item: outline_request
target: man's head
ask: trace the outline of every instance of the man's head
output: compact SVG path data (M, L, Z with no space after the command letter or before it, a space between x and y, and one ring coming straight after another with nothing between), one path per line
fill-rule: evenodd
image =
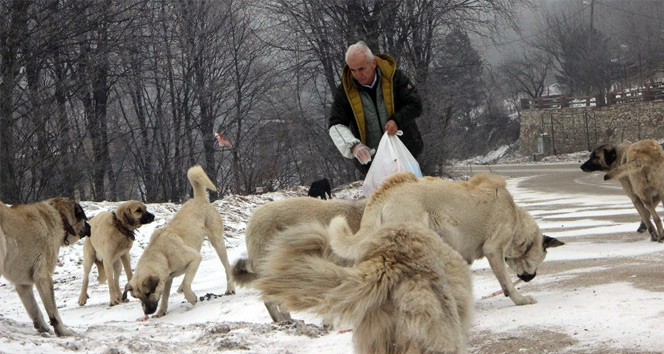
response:
M376 61L370 48L362 40L350 46L349 47L346 53L346 62L350 69L354 79L363 85L370 85L373 83L375 76Z

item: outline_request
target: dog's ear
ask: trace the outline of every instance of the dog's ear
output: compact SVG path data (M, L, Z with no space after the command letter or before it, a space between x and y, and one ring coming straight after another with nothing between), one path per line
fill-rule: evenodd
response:
M605 148L604 151L604 158L607 165L608 166L609 166L615 162L617 158L616 148Z
M122 300L127 300L127 293L132 291L133 289L133 288L130 283L127 283L124 290L122 297Z
M159 279L157 277L151 276L150 275L143 283L143 285L148 289L150 293L154 293L159 283Z
M548 248L556 247L564 245L564 242L561 241L555 238L549 236L543 235L543 248L546 250Z

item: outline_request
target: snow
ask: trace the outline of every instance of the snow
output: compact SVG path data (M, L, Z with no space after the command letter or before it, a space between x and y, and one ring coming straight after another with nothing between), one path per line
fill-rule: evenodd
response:
M508 179L508 187L517 202L531 213L545 233L563 240L567 245L550 250L534 281L516 286L522 294L534 296L538 304L517 307L503 295L481 300L500 288L485 259L478 260L471 267L476 305L474 324L469 336L470 352L543 352L540 341L552 346L547 352L628 352L658 351L664 347L664 336L660 335L661 317L664 312L664 272L642 273L639 269L649 262L655 270L664 250L664 245L647 241L644 235L635 233L639 218L626 196L551 195L520 187L525 178ZM203 259L192 286L195 293L203 300L194 305L187 303L182 294L171 294L167 316L142 322L136 320L143 316L138 299L109 308L107 285L96 283L96 267L92 270L88 303L81 307L77 303L82 277L82 241L72 246L61 248L59 262L54 276L56 301L64 323L78 334L73 337L59 338L53 335L40 335L33 327L12 285L4 278L0 278L0 353L65 353L74 352L97 353L162 353L166 352L197 353L220 351L227 353L306 353L327 354L352 352L352 332L341 332L342 328L326 331L321 324L321 319L310 313L293 312L293 318L305 321L288 324L273 324L257 291L250 288L238 288L236 295L222 296L226 286L222 265L211 246L206 241L202 250ZM306 187L291 190L252 196L229 196L213 203L224 218L226 245L231 262L245 255L244 233L246 222L256 207L270 201L306 194ZM153 231L172 217L180 205L171 203L148 204L148 210L156 215L155 222L139 229L131 255L134 268ZM113 211L119 202L81 202L89 217L101 211ZM356 199L361 196L360 184L356 183L334 192L336 198ZM607 282L598 280L608 272L615 272L615 278ZM632 215L619 218L630 222L612 221L611 216ZM174 281L173 292L181 282L181 277ZM121 286L127 283L123 273Z

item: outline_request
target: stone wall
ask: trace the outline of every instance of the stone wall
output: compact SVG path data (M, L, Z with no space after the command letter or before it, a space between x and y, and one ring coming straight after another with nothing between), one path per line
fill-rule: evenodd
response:
M664 138L664 101L653 101L649 102L638 102L598 107L535 109L523 110L521 115L520 136L520 152L526 156L535 156L538 152L537 139L544 137L543 141L550 141L552 147L550 153L558 154L590 150L603 143L615 143L625 140L636 141L642 139L650 138L658 140Z

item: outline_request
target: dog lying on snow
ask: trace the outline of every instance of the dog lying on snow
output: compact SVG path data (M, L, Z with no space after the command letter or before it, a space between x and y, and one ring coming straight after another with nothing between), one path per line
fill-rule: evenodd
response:
M233 277L236 283L241 286L250 286L261 274L260 268L268 252L268 248L278 237L280 232L290 227L306 223L318 222L326 226L335 216L344 216L353 232L358 230L366 203L366 199L353 201L338 199L324 200L307 197L295 197L266 203L255 210L247 224L245 235L245 240L247 248L247 258L241 258L233 266ZM290 321L291 317L289 312L274 301L266 301L265 305L274 322Z
M91 229L84 211L78 203L68 198L58 197L35 203L14 205L10 208L0 201L0 274L13 283L22 302L36 329L41 333L49 333L50 329L43 316L34 297L33 286L36 286L50 322L58 336L68 336L76 334L64 325L58 311L54 295L53 273L57 262L60 246L75 244L81 237L90 236Z
M196 165L188 170L187 176L194 190L194 197L185 203L168 224L154 231L148 244L137 264L134 275L125 288L125 294L130 291L132 296L140 300L145 316L155 313L154 318L166 315L173 278L184 274L182 288L186 300L193 305L197 302L197 297L190 287L202 259L200 251L206 235L225 268L227 287L225 294L234 294L235 290L223 236L224 229L221 217L214 206L207 199L206 189L217 190L200 165Z
M312 310L323 316L335 318L340 324L350 324L353 328L354 352L367 354L410 353L465 353L467 332L469 328L473 304L472 289L468 265L459 254L441 240L437 234L422 225L413 223L386 224L359 238L355 237L343 217L334 218L327 230L319 223L306 224L287 229L275 239L267 254L257 286L263 293L267 302L276 299L292 310ZM330 252L353 261L355 265L351 267L337 265L327 257Z
M455 182L432 177L418 178L410 172L401 172L388 177L370 197L365 210L360 229L354 237L361 239L374 232L387 222L410 222L419 223L435 231L470 264L476 259L487 257L491 268L505 294L517 305L533 304L537 301L529 296L523 296L515 288L509 277L506 264L523 280L527 282L535 278L537 268L545 259L548 248L559 246L565 244L554 238L543 236L536 222L526 211L515 204L503 178L497 175L485 174L474 175L469 181Z

